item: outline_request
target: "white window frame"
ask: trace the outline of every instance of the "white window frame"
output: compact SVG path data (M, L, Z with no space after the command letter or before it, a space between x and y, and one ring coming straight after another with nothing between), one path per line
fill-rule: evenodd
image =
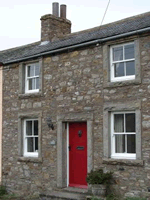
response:
M39 129L39 120L36 118L32 119L24 119L24 128L23 126L24 130L23 145L24 143L23 147L24 145L24 152L23 150L24 154L23 152L24 157L38 157L39 145L39 131L37 136L35 135L33 135L33 128L32 129L32 136L27 136L26 133L26 122L28 121L32 121L33 124L33 121L38 121L38 131ZM29 138L30 137L34 138L32 137L38 137L38 151L32 152L28 152L27 149L27 138ZM33 127L33 125L31 126Z
M136 159L136 152L135 154L133 153L134 154L130 153L115 153L115 135L118 135L116 134L121 135L122 133L122 135L126 134L125 135L131 134L129 135L134 134L135 136L135 141L136 139L136 132L125 132L125 130L124 128L124 132L118 133L114 133L114 115L117 114L124 114L124 115L128 113L134 113L135 115L135 120L136 118L136 112L134 111L127 111L123 112L125 111L121 112L121 111L119 112L111 112L111 158L118 159ZM136 121L135 123L135 129L136 127ZM125 127L125 123L124 121L124 125ZM125 121L125 118L124 119Z
M114 45L110 47L110 71L111 75L110 73L111 82L125 81L129 80L133 80L135 79L135 75L131 75L125 76L127 75L120 77L115 77L114 70L114 64L119 63L125 62L124 63L128 61L134 61L135 64L135 43L133 42L130 43L125 43L117 45ZM115 61L113 61L113 48L117 47L121 46L119 47L123 46L123 60ZM131 45L129 44L134 44L134 58L130 59L124 59L125 54L124 53L124 47L127 45ZM126 66L125 69L126 71Z
M33 75L35 76L28 77L28 66L33 65L34 65L34 74L35 72L35 64L39 63L38 64L40 63L37 62L35 63L27 64L25 67L25 93L35 93L39 92L39 88L37 89L29 90L29 80L32 79L37 78L41 78L39 77L40 73L40 64L39 67L39 75L37 76Z

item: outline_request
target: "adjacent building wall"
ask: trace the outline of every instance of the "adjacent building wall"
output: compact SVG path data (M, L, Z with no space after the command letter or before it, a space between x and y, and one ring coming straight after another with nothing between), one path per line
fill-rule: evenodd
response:
M3 78L2 80L3 74L3 67L0 67L0 184L2 180L2 106L3 92L2 87L3 89Z

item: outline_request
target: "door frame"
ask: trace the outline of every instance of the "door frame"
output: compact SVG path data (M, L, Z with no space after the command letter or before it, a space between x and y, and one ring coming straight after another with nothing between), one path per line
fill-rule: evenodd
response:
M61 188L64 187L68 187L69 180L68 179L69 176L68 171L69 165L68 160L69 162L68 153L68 137L69 131L68 126L69 122L86 122L87 124L87 172L90 172L93 168L93 136L92 132L93 128L93 113L87 113L84 112L80 113L69 113L61 114L57 116L57 187ZM67 128L65 128L66 126L67 123ZM66 148L67 145L67 150Z

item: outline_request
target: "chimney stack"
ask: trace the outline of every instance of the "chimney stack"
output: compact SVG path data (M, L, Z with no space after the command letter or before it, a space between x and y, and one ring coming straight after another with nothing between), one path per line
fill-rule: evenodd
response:
M60 18L59 15L59 3L55 2L52 5L52 14L45 15L41 17L41 41L52 41L57 40L61 37L70 33L71 33L71 21L66 19L66 5L62 4L60 7Z

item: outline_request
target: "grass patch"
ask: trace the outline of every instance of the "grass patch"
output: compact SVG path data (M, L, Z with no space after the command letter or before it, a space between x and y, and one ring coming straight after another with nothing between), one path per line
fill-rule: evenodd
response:
M6 187L2 185L0 187L0 197L7 194Z
M134 197L128 197L124 200L146 200L146 198Z
M89 200L102 200L102 199L94 196Z
M119 200L114 194L110 194L106 196L106 200ZM105 198L95 197L97 196L93 196L89 198L91 199L89 200L103 200Z
M23 197L25 196L19 196L15 194L9 194L11 195L6 195L0 196L0 200L38 200L39 199L40 200L39 196L29 196Z
M8 195L4 195L0 197L1 200L7 200L12 199L10 200L15 199L13 200L17 199L17 196L15 194L12 194Z
M108 194L110 195L107 195L106 200L119 200L117 196L116 198L116 195L112 194Z

